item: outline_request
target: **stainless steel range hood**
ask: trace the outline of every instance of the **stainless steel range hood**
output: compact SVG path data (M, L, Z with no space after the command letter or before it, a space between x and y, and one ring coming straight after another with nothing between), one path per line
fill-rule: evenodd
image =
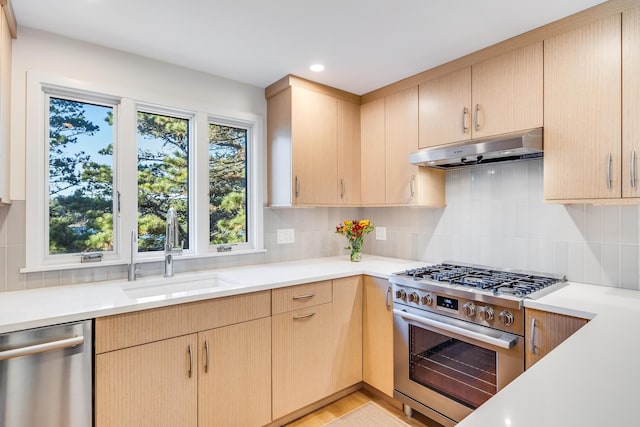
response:
M421 150L411 154L409 159L411 164L442 169L451 169L479 165L496 162L524 160L543 156L543 128L535 128L522 132L501 135L496 137L473 140Z

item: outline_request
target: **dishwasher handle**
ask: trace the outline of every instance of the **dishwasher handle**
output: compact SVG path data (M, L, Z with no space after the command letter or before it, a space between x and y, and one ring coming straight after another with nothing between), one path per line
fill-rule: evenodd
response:
M73 347L80 345L84 343L84 336L76 336L76 337L65 339L29 346L3 351L0 352L0 361L28 355L38 354L50 351Z

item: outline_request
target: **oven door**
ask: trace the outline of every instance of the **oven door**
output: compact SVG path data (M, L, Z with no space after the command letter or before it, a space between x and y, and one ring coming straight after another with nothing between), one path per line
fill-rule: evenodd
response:
M524 337L417 309L395 305L394 314L394 396L415 409L426 411L425 416L441 415L454 422L460 421L524 371Z

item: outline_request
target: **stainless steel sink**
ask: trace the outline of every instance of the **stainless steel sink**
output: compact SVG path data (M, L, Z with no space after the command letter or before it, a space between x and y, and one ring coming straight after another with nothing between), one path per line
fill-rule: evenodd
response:
M208 274L178 275L170 279L164 278L143 279L121 285L123 292L130 298L138 300L139 302L161 300L214 292L220 289L234 287L238 283L217 273L206 273Z

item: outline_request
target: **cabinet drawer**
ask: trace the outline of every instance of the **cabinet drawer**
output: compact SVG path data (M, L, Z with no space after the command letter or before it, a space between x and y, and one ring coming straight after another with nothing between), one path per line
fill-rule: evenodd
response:
M276 314L316 305L327 303L332 301L332 294L331 281L329 280L276 289L272 291L272 313Z
M128 347L237 323L270 316L270 291L264 291L249 294L233 296L146 310L99 318L95 320L95 345L97 354Z

